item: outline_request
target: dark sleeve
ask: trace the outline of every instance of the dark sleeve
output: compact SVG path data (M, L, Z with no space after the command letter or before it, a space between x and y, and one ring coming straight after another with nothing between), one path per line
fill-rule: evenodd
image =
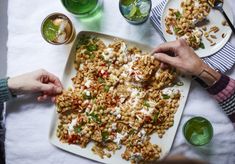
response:
M235 80L232 79L225 75L222 75L219 81L207 90L218 102L220 106L221 106L223 110L228 116L233 123L235 123Z
M2 103L6 101L7 101L12 98L12 95L9 89L8 88L8 78L4 78L6 79L0 79L0 103Z

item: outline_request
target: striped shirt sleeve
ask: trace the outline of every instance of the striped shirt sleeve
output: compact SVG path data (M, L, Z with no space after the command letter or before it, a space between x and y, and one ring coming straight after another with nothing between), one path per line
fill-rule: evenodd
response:
M222 108L223 110L228 116L233 123L235 123L235 80L228 77L229 76L222 75L220 80L214 85L210 88L208 90L209 93L213 95L213 97L217 100L219 104Z

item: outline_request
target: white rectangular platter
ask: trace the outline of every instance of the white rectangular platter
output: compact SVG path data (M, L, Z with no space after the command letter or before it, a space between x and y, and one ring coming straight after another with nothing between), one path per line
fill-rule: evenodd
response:
M124 152L125 148L123 147L114 154L109 158L102 159L98 156L94 154L91 150L93 143L89 143L86 148L82 148L77 145L69 144L64 143L60 142L56 135L56 131L58 123L58 117L55 109L52 120L49 136L50 142L54 145L64 150L78 155L84 157L97 161L104 163L120 164L131 163L121 158L121 154ZM167 131L161 139L155 133L151 137L151 142L160 146L162 150L161 155L161 159L167 155L171 148L173 143L174 139L184 108L187 98L190 87L191 82L190 78L182 77L178 78L185 84L182 86L174 86L180 90L181 94L180 103L179 107L175 115L174 121L174 125ZM129 46L134 46L139 48L143 51L152 52L153 48L143 44L138 43L125 39L114 36L93 32L83 31L78 34L70 52L64 72L62 82L65 89L72 86L71 78L76 75L76 71L73 65L75 57L76 49L76 45L79 38L84 35L95 36L103 40L106 45L114 41L114 39L120 39L124 41Z

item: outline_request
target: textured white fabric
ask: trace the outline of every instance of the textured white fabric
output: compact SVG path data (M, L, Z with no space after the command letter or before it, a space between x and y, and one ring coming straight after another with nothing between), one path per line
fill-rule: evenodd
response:
M75 18L64 9L60 1L50 0L32 0L28 1L16 0L9 0L8 13L8 28L9 34L8 43L7 70L8 76L12 76L37 69L44 68L60 77L61 77L71 45L59 46L54 46L46 43L42 38L40 32L40 25L45 16L56 11L64 13L70 17L75 24L77 32L81 30L93 30L119 36L137 41L154 46L162 42L161 38L157 32L152 26L149 21L142 25L131 25L126 22L121 15L118 8L118 0L104 0L104 12L101 21L82 21ZM183 117L178 131L176 137L171 154L183 154L192 158L204 159L213 163L222 163L231 164L235 163L235 133L231 123L213 99L201 88L195 83L193 83ZM30 96L26 97L21 97L8 103L7 105L6 126L7 130L6 135L6 160L8 164L62 164L67 163L74 164L81 163L83 164L95 162L60 150L50 144L48 138L48 134L54 106L48 103L43 104L35 102L35 97ZM213 123L214 131L214 137L211 144L199 150L188 145L182 135L182 126L184 122L192 116L203 116L207 118ZM235 78L235 73L233 69L229 75ZM153 7L157 4L157 0L153 0ZM235 4L230 0L230 4L235 8ZM231 42L235 45L234 36Z

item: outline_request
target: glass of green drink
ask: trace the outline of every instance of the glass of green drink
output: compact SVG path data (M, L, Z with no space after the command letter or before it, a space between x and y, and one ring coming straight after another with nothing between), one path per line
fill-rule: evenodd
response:
M208 144L211 140L213 136L213 128L210 122L206 119L202 117L193 117L185 123L183 129L183 133L187 141L194 146L202 146Z
M56 45L66 44L70 43L74 40L76 32L75 33L75 29L70 19L65 15L61 13L53 13L49 15L43 20L41 27L41 33L44 39L49 43Z
M102 8L103 1L101 0L61 0L62 3L65 8L71 13L76 16L80 17L84 17L89 16L95 13Z
M148 19L151 9L152 4L151 0L120 0L119 3L119 8L121 13L128 22L132 24L139 24L143 23Z

